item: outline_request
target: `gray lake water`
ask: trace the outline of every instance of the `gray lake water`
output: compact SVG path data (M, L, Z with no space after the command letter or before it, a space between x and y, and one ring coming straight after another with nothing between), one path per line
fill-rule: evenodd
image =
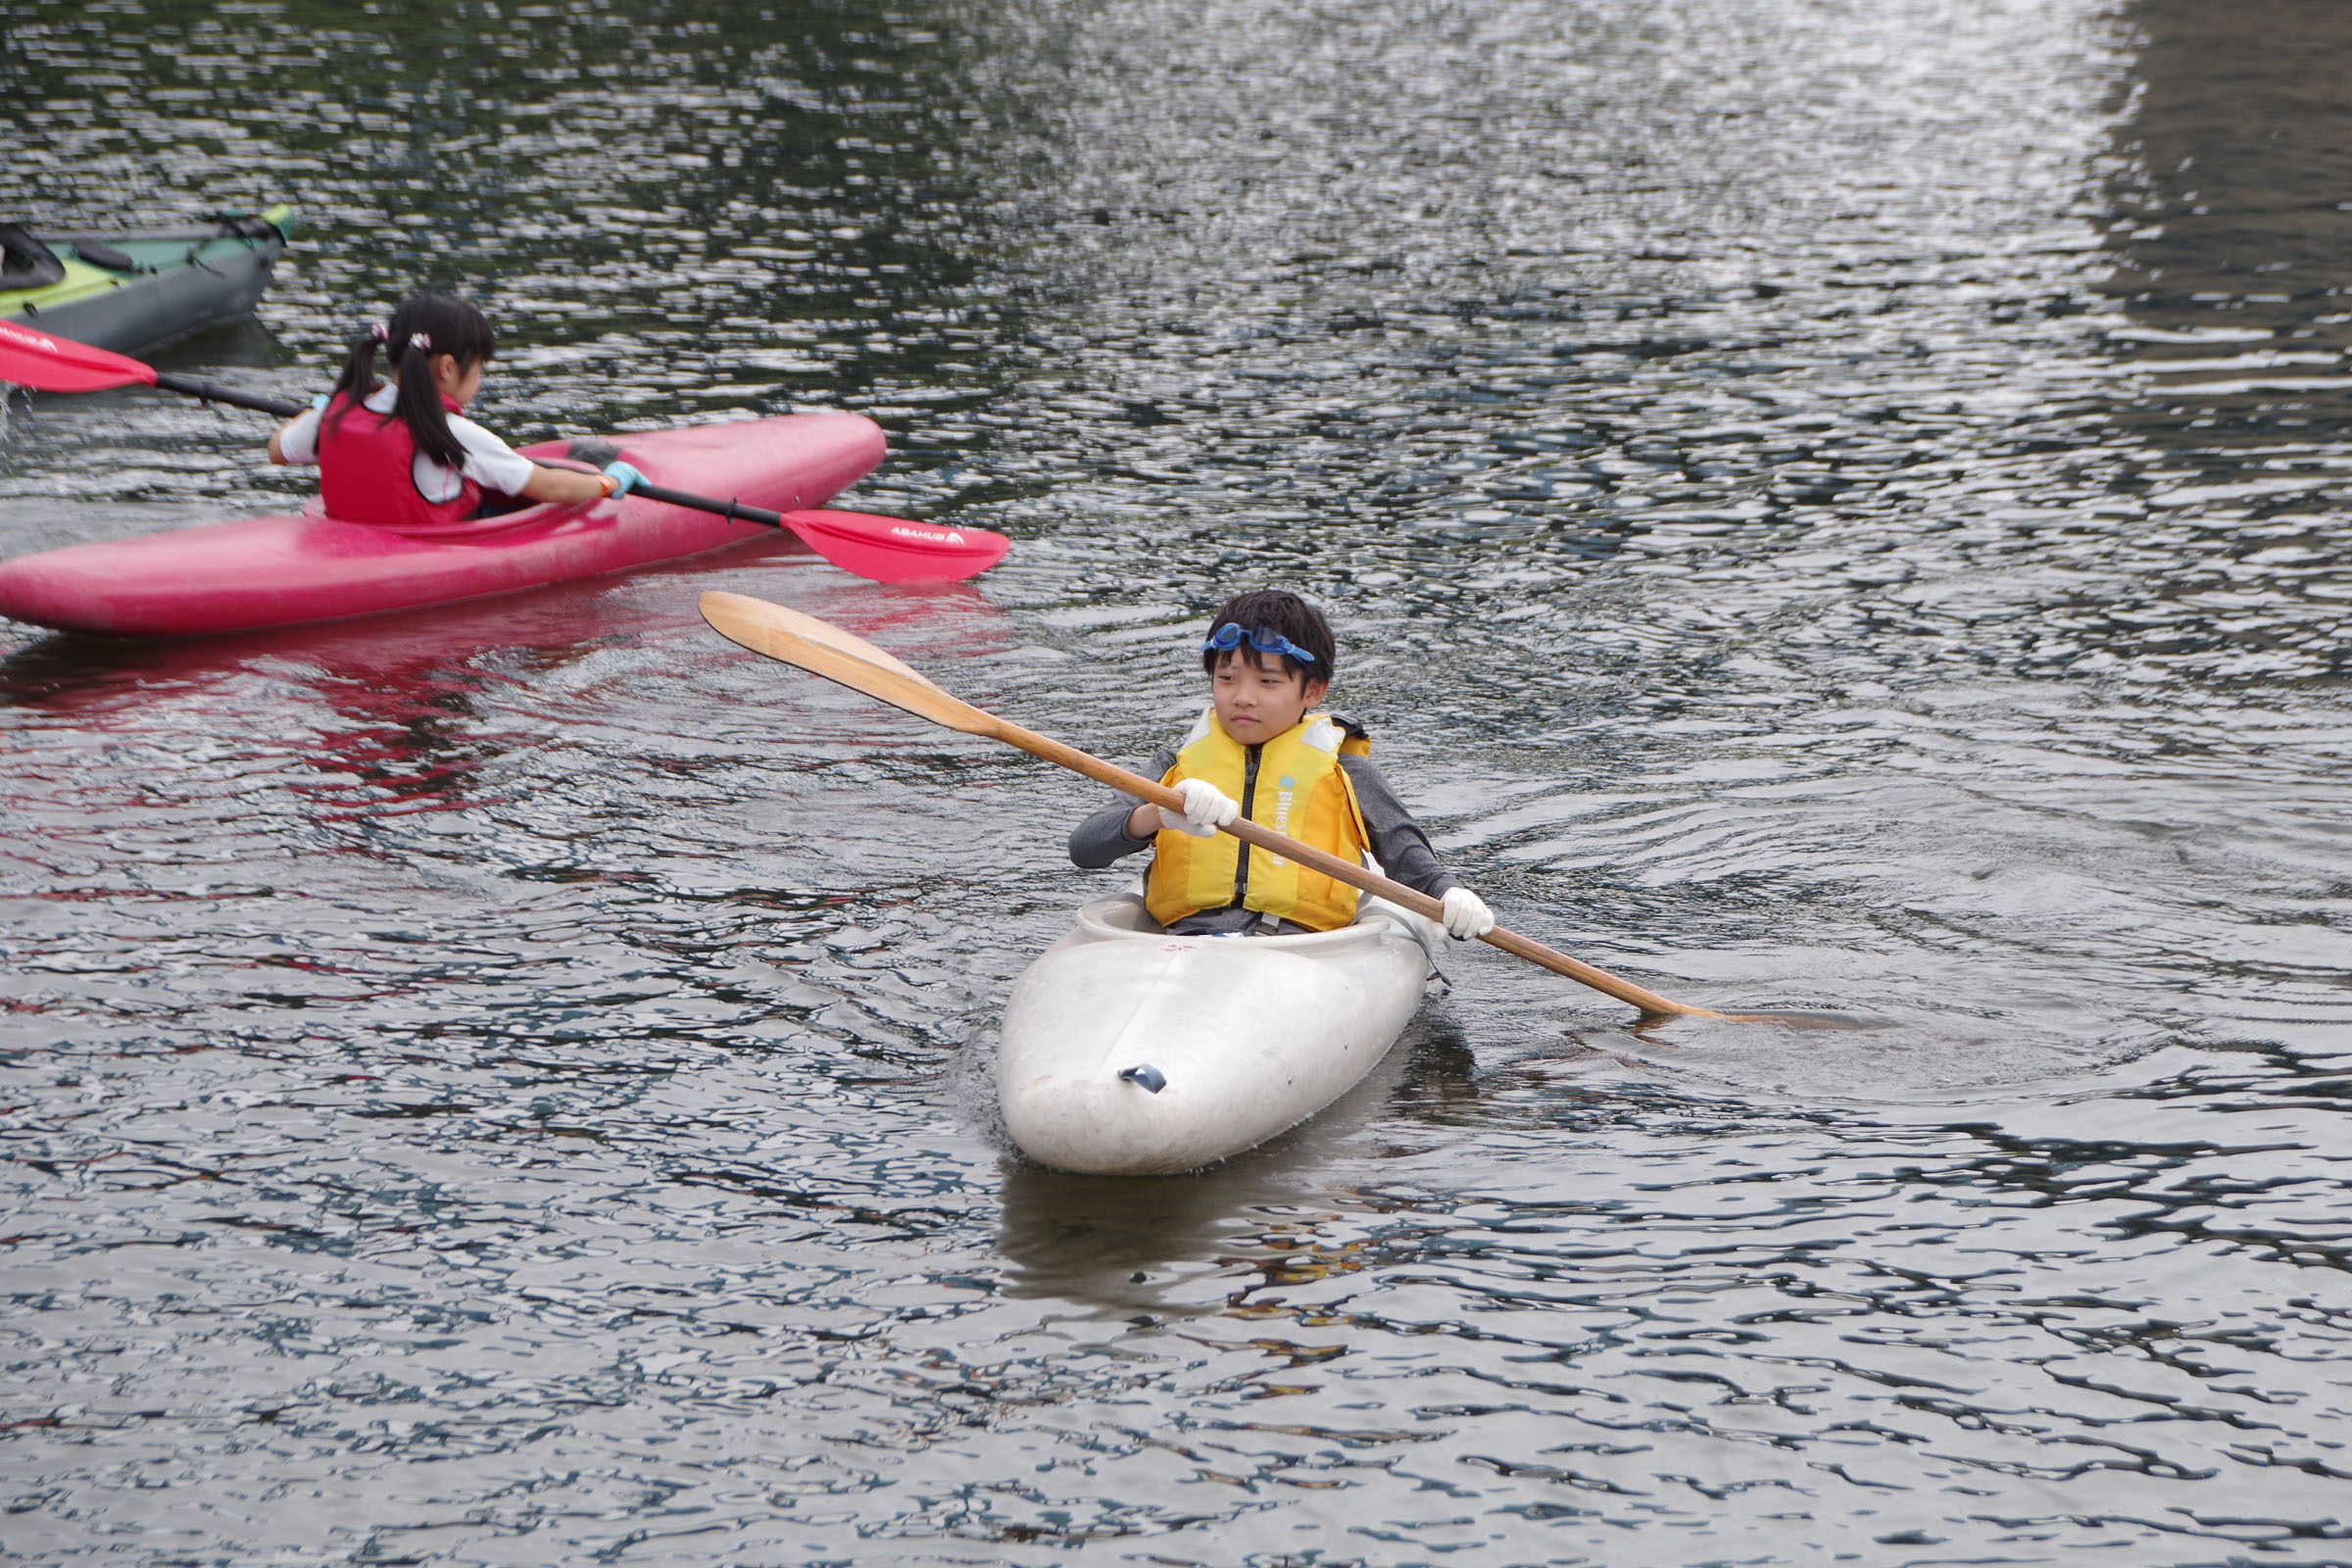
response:
M0 624L0 946L5 948L6 1313L0 1320L0 1561L93 1564L2264 1564L2352 1563L2352 1139L2347 497L2352 481L2352 21L2323 0L1053 0L381 6L21 1L0 40L0 218L106 226L292 199L307 224L253 322L157 351L157 364L292 397L323 387L346 336L415 286L472 292L505 334L477 416L514 440L839 406L881 420L893 455L850 504L1011 533L1008 562L956 591L881 589L779 541L494 602L263 635L137 646ZM1317 596L1343 638L1338 693L1446 854L1514 927L1694 1004L1845 1011L1860 1032L1635 1020L1607 999L1477 948L1359 1091L1282 1142L1187 1179L1079 1180L1021 1162L991 1113L992 1026L1017 972L1121 873L1073 870L1060 846L1096 787L736 652L694 617L699 590L741 589L835 619L1014 720L1132 762L1179 728L1201 695L1191 644L1227 591L1274 583ZM307 482L260 460L266 419L125 392L12 400L0 460L0 554L284 508Z

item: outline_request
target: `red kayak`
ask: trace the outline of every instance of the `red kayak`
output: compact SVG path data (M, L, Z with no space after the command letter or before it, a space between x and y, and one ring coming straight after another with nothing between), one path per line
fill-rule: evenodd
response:
M0 563L0 616L68 630L130 636L171 636L267 628L473 599L684 558L767 533L742 520L632 495L589 504L547 505L435 529L399 529L338 521L318 512L250 518L110 542L79 545ZM816 413L618 436L597 444L599 466L612 447L658 486L689 487L781 514L816 507L873 469L886 455L883 431L861 415ZM564 460L565 442L519 448L528 457ZM909 546L922 546L914 534L948 531L906 523Z

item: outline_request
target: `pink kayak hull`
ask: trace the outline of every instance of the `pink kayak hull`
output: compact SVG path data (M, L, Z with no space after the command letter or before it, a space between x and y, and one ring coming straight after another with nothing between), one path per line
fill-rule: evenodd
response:
M678 559L768 534L764 527L636 497L584 505L543 506L437 530L405 530L340 521L317 513L255 517L109 542L74 546L0 563L0 616L67 630L126 636L178 636L293 625L474 599ZM620 455L658 484L783 513L820 505L877 466L885 454L884 434L870 419L849 414L808 414L615 436ZM564 442L520 449L529 457L563 458Z

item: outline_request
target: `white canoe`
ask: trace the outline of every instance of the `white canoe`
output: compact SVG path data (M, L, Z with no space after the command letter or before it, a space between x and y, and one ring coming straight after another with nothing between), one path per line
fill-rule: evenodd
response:
M1198 1169L1258 1145L1310 1117L1356 1083L1389 1050L1420 1004L1437 929L1430 921L1371 898L1355 924L1333 932L1284 937L1215 938L1170 936L1152 922L1139 898L1126 896L1085 905L1073 931L1033 962L1017 982L1004 1016L997 1075L1005 1127L1024 1152L1047 1166L1086 1174L1165 1174Z

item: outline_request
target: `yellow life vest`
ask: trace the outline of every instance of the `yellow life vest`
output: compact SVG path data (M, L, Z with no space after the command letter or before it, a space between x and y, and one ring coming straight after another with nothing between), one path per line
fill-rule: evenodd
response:
M1369 754L1369 741L1319 712L1255 748L1246 748L1223 729L1211 706L1198 720L1161 782L1171 785L1185 778L1204 778L1241 805L1243 815L1347 860L1362 864L1369 837L1340 756ZM1151 914L1163 925L1198 912L1238 905L1319 931L1352 923L1358 900L1356 889L1221 832L1205 839L1164 829L1154 838L1154 858L1147 879L1146 902Z

